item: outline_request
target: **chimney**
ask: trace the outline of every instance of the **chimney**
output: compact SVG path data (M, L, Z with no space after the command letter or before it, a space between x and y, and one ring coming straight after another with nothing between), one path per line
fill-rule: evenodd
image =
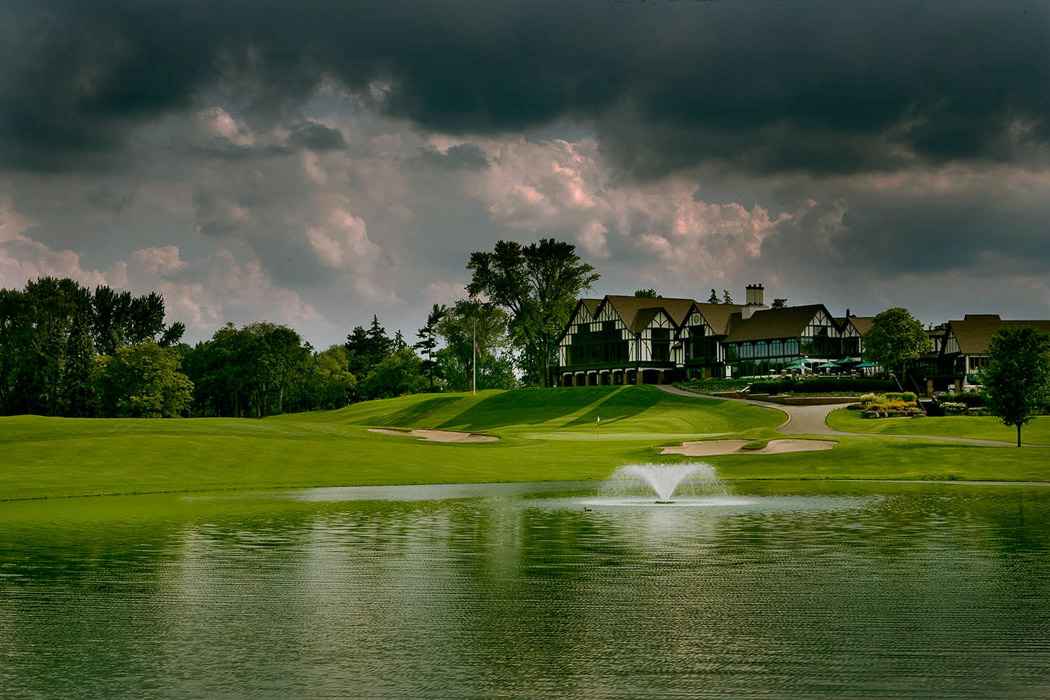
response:
M765 307L764 300L764 286L761 284L752 284L746 286L746 305L751 306Z
M749 319L756 310L767 308L764 302L764 286L761 284L751 284L746 286L746 303L742 311L742 319Z

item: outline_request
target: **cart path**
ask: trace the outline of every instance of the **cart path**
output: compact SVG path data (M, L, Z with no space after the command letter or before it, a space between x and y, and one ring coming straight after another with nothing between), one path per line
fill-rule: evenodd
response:
M826 420L831 412L854 402L852 398L844 398L843 403L812 406L792 406L745 399L729 398L706 395L679 389L668 385L658 385L658 388L668 393L679 396L739 402L777 410L785 414L787 419L776 430L788 435L817 435L860 436L890 438L911 438L979 445L1017 447L1015 442L936 436L891 434L881 433L853 433L834 430L827 425ZM1045 445L1022 444L1026 447L1050 447Z

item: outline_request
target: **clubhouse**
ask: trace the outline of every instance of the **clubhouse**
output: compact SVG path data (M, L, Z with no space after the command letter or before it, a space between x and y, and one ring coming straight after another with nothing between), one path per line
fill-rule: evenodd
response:
M609 295L601 299L580 299L559 341L558 383L564 386L668 383L682 379L757 375L832 366L845 368L860 365L864 333L870 328L872 319L847 315L838 319L822 304L771 309L765 304L763 285L747 285L744 305L707 303L681 298L656 298Z
M771 308L765 305L763 284L747 285L745 304L701 303L692 299L608 295L600 299L580 299L559 341L557 377L561 386L644 384L662 384L685 379L735 377L815 371L840 373L869 372L874 368L863 361L864 339L874 319L850 314L835 318L824 304ZM1001 327L1029 326L1050 333L1050 320L1004 320L995 314L967 315L961 320L952 320L928 331L933 351L909 366L907 382L917 390L953 389L959 391L976 382L976 375L986 364L989 341Z

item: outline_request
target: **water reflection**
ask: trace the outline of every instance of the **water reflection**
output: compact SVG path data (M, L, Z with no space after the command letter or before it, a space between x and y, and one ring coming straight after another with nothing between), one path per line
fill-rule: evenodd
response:
M0 519L0 695L89 697L326 696L680 697L1041 696L1050 691L1050 562L1050 489L1013 486L755 483L735 485L740 502L712 508L585 507L594 485L426 487L193 497L150 497L2 504Z

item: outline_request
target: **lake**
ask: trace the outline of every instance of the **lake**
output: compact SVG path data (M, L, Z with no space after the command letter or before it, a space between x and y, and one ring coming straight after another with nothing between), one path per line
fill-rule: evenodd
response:
M1049 697L1050 688L1050 486L828 482L733 482L730 497L706 506L623 506L602 499L592 483L319 489L293 492L139 496L0 503L0 696L101 698L274 697L750 697L754 698Z

